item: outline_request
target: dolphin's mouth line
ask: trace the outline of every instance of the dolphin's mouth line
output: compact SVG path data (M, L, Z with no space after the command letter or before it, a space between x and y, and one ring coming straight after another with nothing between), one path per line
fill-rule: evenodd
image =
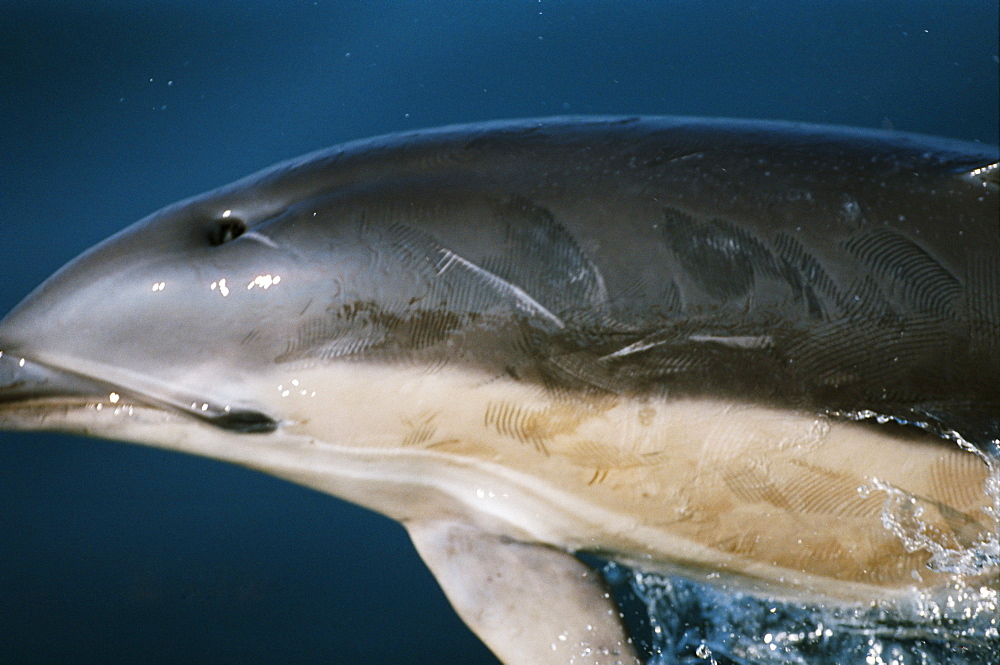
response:
M46 405L50 408L109 404L116 407L132 404L195 419L218 428L235 433L255 434L270 433L278 428L279 422L259 411L218 404L208 400L180 395L166 396L93 377L86 374L16 354L0 351L0 411L29 406L36 410Z

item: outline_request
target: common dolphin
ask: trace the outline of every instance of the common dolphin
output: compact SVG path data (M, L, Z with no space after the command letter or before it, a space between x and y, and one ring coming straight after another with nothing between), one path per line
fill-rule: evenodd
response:
M591 552L648 571L666 571L769 596L846 604L909 603L960 581L997 593L998 467L1000 460L1000 215L997 148L903 134L785 123L677 118L556 118L456 126L358 141L283 163L220 189L164 208L91 249L51 277L0 322L0 428L73 432L168 448L243 465L356 502L402 522L460 616L508 664L637 663L639 659L601 576L576 556Z

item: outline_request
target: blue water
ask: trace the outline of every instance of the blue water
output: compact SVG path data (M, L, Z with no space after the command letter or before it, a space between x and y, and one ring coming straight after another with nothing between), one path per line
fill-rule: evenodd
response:
M643 113L777 118L906 130L996 143L998 139L998 3L994 0L788 2L663 0L551 2L547 0L381 2L220 0L207 3L125 0L42 2L0 1L0 313L7 310L50 273L85 248L163 204L212 188L277 161L344 140L404 129L483 119L575 113ZM50 435L0 433L0 663L471 663L497 662L453 615L400 528L387 520L313 492L226 465L136 447ZM657 600L646 580L632 583L648 603Z

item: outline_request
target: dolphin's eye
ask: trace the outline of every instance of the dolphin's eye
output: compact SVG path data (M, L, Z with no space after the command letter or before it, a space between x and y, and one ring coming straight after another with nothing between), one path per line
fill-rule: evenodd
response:
M227 216L216 220L208 227L208 242L213 246L218 246L228 242L237 238L247 231L247 226L242 220L231 216Z

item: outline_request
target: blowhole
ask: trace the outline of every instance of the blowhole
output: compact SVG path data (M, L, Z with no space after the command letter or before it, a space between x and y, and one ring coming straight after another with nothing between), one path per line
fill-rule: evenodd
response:
M225 216L216 220L209 226L208 233L208 242L213 246L219 246L236 239L242 235L248 230L245 222L241 219L230 216Z

